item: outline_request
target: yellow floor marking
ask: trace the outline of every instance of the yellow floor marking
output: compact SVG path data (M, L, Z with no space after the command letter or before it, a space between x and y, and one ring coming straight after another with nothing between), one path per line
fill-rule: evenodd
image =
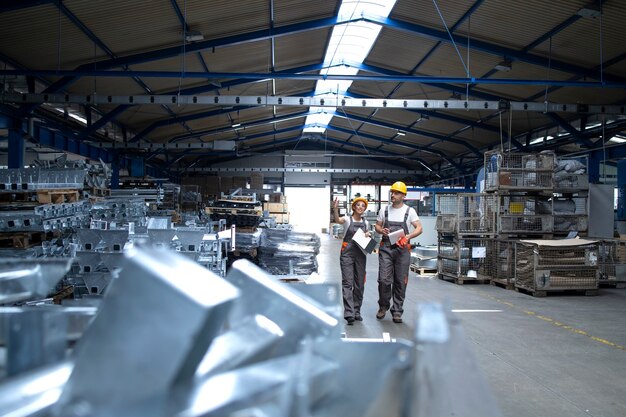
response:
M594 336L584 331L559 322L551 318L532 311L525 310L517 306L512 303L487 294L482 293L481 296L492 299L497 302L508 306L514 309L519 310L530 316L534 316L539 319L550 323L558 327L576 334L582 335L587 337L606 346L607 346L621 350L626 351L626 347L602 338Z

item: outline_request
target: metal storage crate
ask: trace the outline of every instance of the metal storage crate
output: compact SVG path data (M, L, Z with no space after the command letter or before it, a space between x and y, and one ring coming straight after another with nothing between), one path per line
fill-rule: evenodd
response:
M550 151L544 151L540 153L518 153L495 151L487 151L484 155L485 187L485 191L499 191L503 190L520 191L552 191L553 187L553 174L556 158L554 153Z
M458 216L457 227L458 236L495 235L495 222L497 207L497 196L493 194L479 193L460 193L458 197L457 212Z
M598 245L596 241L581 239L564 239L560 240L523 240L515 242L515 287L526 290L537 296L545 295L549 291L578 290L588 290L587 294L594 294L598 287L599 274L598 263Z
M438 274L441 279L451 280L461 284L465 281L476 280L488 280L487 269L487 239L450 239L440 238L438 241Z
M554 232L568 232L572 231L583 232L587 232L588 226L588 195L576 195L574 196L565 197L555 196L553 200L554 226Z
M456 233L457 226L458 199L456 194L438 194L437 197L436 211L437 215L436 222L436 229L438 233L449 234Z
M555 165L554 172L554 191L559 192L567 193L570 192L576 192L588 190L589 186L588 173L588 157L578 157L576 158L558 158Z
M626 288L626 241L617 239L604 239L598 242L599 247L598 252L599 280L600 285L614 286L617 288Z
M459 236L476 236L495 235L495 222L497 207L497 196L493 194L481 193L460 193L452 195L442 195L438 196L438 211L436 227L438 232L444 234L455 234Z
M523 195L511 195L507 194L498 196L498 213L496 230L498 235L507 234L545 234L552 233L554 224L552 200L546 196Z
M515 277L515 240L503 239L487 239L487 260L486 268L487 274L490 278L492 283L500 284L508 289L513 289Z

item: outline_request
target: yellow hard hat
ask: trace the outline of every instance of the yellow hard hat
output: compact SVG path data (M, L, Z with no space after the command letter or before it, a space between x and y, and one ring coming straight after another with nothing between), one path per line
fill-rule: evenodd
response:
M402 193L406 195L407 193L407 187L405 183L400 181L396 181L391 187L391 191L396 191Z
M354 207L354 206L357 202L361 201L365 203L365 208L366 210L368 206L368 202L366 198L362 197L357 197L352 200L351 207L355 208Z

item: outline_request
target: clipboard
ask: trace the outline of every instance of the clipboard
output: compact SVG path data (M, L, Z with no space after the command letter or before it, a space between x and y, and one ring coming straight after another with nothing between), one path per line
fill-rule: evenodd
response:
M362 229L357 229L352 239L363 252L367 254L370 254L376 246L377 242L371 238L366 236Z
M392 245L397 243L399 239L405 236L404 230L403 229L399 229L395 231L388 234L388 237Z

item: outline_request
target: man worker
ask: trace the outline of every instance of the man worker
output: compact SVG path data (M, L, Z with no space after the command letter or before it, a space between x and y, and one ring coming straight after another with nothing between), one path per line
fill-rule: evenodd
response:
M410 240L420 235L423 231L421 223L415 210L403 203L408 190L404 182L398 181L391 186L390 193L390 204L380 209L375 226L376 232L382 235L379 250L379 273L378 277L379 307L376 318L380 320L384 318L387 310L391 309L393 323L402 323L403 306L408 280L410 261ZM388 235L401 229L404 231L404 236L400 237L393 245ZM414 229L409 233L410 225ZM393 305L389 304L393 298Z

